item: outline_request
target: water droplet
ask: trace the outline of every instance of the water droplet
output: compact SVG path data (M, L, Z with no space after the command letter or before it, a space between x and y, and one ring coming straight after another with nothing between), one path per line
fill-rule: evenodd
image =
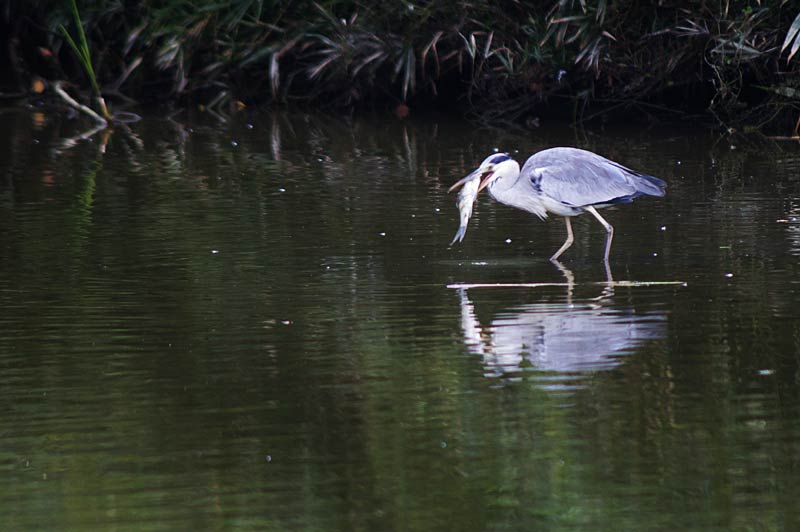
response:
M251 123L247 123L246 126L247 129L252 130L254 127L255 126Z
M512 241L512 239L508 238L505 241L505 243L510 244Z
M447 447L447 442L443 440L440 443L440 447L443 449Z
M265 460L266 458L266 462L271 462L272 460L272 459L271 455L266 455Z
M385 232L381 232L380 231L379 236L386 236L386 233Z
M774 374L774 370L770 369L760 369L762 370L758 370L758 374L762 376L766 376Z
M728 272L730 273L725 273L725 277L728 278L732 278L734 275L735 274Z
M278 189L278 191L282 193L287 191L286 190L286 189L281 187L281 188Z
M666 231L666 226L661 226L660 229L662 231Z
M658 255L658 253L657 252L653 252L652 255L653 257L657 257Z
M211 252L213 254L218 254L219 252L219 250L217 249L212 249Z
M235 141L231 141L231 146L236 147L238 146L238 142L234 140Z
M292 321L290 320L281 320L281 324L285 325L287 326L292 324Z

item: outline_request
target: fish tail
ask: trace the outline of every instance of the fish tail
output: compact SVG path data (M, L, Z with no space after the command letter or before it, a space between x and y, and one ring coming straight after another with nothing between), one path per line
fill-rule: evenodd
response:
M451 246L457 242L462 242L466 232L467 226L465 225L461 225L458 230L456 234L450 244L450 246Z

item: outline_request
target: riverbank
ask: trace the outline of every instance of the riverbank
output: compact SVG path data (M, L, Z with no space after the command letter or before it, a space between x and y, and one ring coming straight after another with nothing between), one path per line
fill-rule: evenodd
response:
M65 35L80 35L68 2L57 0L34 3L12 1L0 32L9 36L0 66L11 74L2 78L3 99L54 98L58 80L72 96L86 104L94 84L114 109L125 103L165 101L220 110L260 104L304 105L347 110L368 107L392 109L399 117L423 109L449 107L468 114L477 121L535 126L543 114L579 121L635 115L658 117L700 113L725 128L791 133L800 117L800 55L792 57L800 45L800 11L782 1L701 3L687 10L682 3L654 6L629 1L496 3L484 0L463 4L455 2L374 4L350 1L281 2L268 6L263 1L239 0L202 6L175 0L165 3L77 2L80 24L85 32L87 55L93 66L91 76Z

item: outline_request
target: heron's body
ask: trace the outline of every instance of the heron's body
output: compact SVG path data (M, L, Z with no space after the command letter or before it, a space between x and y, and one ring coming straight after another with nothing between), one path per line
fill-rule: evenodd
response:
M620 164L588 151L574 148L559 147L541 151L531 156L520 170L518 163L506 154L496 154L487 158L478 169L452 187L468 184L474 185L474 180L479 180L480 184L471 201L482 188L487 188L491 196L499 202L534 214L543 220L550 213L565 217L568 234L567 241L550 259L555 260L572 244L573 236L569 218L590 211L603 225L608 233L605 256L607 262L614 228L600 216L596 209L620 203L628 203L641 195L663 196L666 183L660 179L634 171ZM460 241L467 226L462 215L462 226L456 238ZM462 196L459 205L465 203Z

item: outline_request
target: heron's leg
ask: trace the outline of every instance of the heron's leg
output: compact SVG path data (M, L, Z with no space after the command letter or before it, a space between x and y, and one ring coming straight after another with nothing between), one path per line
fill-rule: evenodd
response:
M614 281L610 267L608 259L604 259L604 265L607 279L606 280L608 284L608 287L611 287ZM612 294L613 292L613 287L612 289Z
M571 224L570 217L564 217L566 223L567 233L567 238L563 245L551 256L550 261L556 261L572 244L574 239Z
M586 206L585 210L591 213L605 228L607 233L607 237L604 256L604 262L608 263L611 244L613 239L614 230L612 226L599 214L595 208L591 206Z

